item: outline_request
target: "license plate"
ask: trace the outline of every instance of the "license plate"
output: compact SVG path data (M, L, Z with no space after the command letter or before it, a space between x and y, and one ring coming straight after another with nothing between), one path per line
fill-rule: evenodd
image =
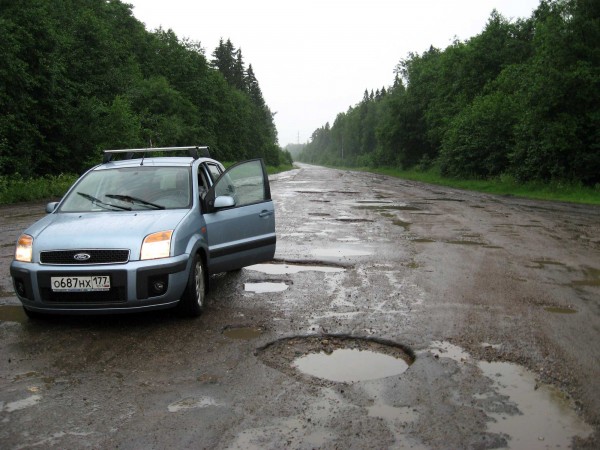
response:
M74 276L68 277L51 277L51 287L53 291L68 292L85 292L106 291L110 290L110 276Z

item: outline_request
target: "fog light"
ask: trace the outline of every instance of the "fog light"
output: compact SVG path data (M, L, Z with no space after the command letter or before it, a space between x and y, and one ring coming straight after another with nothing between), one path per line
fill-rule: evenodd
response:
M168 276L164 275L158 276L153 277L148 280L148 284L149 296L153 297L154 296L159 296L165 294L168 288Z
M20 280L15 280L15 287L18 295L25 297L26 295L26 291L24 283Z

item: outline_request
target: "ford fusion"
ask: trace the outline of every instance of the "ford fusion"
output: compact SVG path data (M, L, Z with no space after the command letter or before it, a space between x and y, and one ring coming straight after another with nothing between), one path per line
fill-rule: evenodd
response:
M47 314L89 314L130 312L175 307L184 315L197 316L202 312L211 274L233 270L273 259L276 244L274 207L271 197L268 176L262 159L241 162L225 170L222 164L208 156L207 147L171 147L167 148L106 150L103 161L79 178L60 201L46 205L47 215L25 230L16 243L15 256L10 268L14 289L29 317ZM170 156L183 151L188 156Z

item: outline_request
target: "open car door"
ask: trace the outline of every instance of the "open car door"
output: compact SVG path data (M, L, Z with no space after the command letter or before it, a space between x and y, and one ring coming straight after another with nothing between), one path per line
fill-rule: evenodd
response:
M223 173L209 190L204 199L204 217L206 224L209 253L207 262L208 270L211 274L238 269L250 265L272 260L274 256L276 244L274 205L271 198L268 176L262 159L255 159L236 164Z

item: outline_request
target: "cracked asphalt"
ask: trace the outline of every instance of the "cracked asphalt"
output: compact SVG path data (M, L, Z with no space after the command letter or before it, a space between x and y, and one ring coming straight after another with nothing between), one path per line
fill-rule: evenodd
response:
M8 449L34 448L151 449L176 448L256 449L311 448L340 449L385 448L395 449L592 448L600 447L600 207L527 200L462 191L371 174L300 165L296 169L271 177L278 236L275 262L212 277L206 312L198 319L183 319L171 312L99 317L53 317L34 321L26 319L13 292L8 270L17 237L26 226L45 214L43 203L0 206L0 447ZM369 376L355 382L341 382L301 372L296 361L307 354L320 355L322 367L334 365L330 357L340 349L355 349L358 362L370 353L402 354L411 363L404 372L380 378L373 366Z

